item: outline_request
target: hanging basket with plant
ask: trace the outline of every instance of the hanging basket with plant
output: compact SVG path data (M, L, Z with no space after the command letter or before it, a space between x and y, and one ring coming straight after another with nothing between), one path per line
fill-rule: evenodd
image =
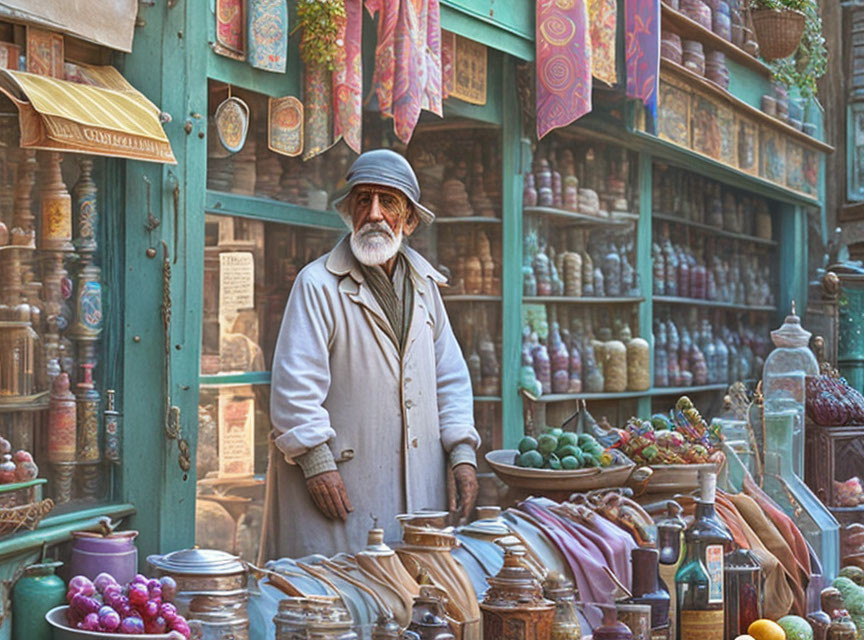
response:
M785 5L798 3L794 0L757 0L751 4L751 17L756 38L758 42L761 56L768 61L785 58L795 53L801 41L805 28L806 16L802 11Z

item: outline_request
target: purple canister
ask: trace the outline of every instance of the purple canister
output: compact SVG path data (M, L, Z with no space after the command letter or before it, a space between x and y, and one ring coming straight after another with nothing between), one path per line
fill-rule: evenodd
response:
M138 551L133 540L139 535L137 531L112 532L106 535L84 531L78 531L71 534L74 539L70 555L69 568L70 576L83 575L92 580L100 573L105 572L113 576L119 584L126 584L132 580L137 573L138 561Z

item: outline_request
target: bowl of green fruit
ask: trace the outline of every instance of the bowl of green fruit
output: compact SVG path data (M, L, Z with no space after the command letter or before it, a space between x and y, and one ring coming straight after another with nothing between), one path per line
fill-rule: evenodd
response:
M564 431L559 428L550 428L537 437L527 436L520 441L518 448L491 451L484 456L495 474L508 486L524 489L559 491L583 491L623 485L637 466L618 450L605 450L591 434Z

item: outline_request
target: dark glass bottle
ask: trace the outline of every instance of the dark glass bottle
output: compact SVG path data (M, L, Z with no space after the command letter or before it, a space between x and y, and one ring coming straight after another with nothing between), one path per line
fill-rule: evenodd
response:
M732 544L732 537L719 525L714 506L716 473L700 473L701 496L697 501L694 521L685 532L685 557L676 574L677 614L677 627L679 640L724 640L724 586L723 582L724 546Z
M659 554L656 549L636 548L631 551L632 575L632 597L627 601L636 604L642 604L651 606L651 634L652 640L669 640L669 619L670 595L659 574Z

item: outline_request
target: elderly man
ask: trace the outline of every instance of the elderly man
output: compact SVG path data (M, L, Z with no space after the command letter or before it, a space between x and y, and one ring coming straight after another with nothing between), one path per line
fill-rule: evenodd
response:
M346 176L347 186L334 205L352 231L332 251L306 266L299 274L289 297L273 360L271 420L276 432L269 465L261 559L356 551L362 547L375 516L389 539L398 539L397 514L425 509L448 509L464 521L473 509L477 493L475 452L481 440L473 424L473 397L467 367L450 325L438 288L446 281L425 259L402 243L421 223L430 224L435 215L419 203L419 186L410 164L396 152L380 149L359 155ZM454 475L448 502L446 477L449 467Z

